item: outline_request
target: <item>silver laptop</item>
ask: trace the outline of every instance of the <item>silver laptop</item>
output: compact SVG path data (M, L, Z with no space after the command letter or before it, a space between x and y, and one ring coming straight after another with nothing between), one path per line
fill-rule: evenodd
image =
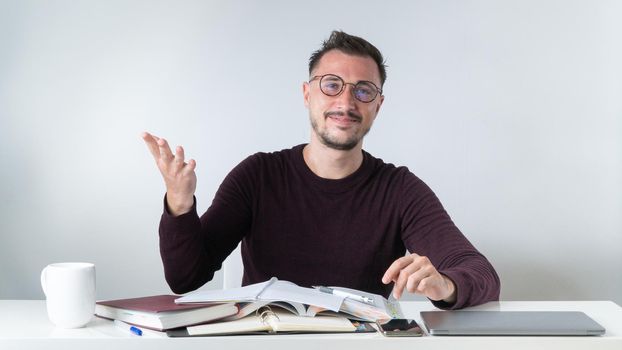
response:
M568 311L429 311L420 313L429 334L434 335L527 335L549 336L572 335L578 336L595 335L601 335L605 333L605 329L599 324L582 312Z

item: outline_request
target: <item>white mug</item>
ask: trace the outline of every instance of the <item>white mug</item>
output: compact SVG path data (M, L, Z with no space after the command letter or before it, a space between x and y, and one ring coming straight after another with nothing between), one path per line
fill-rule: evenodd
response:
M95 268L94 264L88 263L57 263L46 266L41 273L41 284L46 297L47 312L50 321L60 328L77 328L82 327L89 323L93 316L95 307Z

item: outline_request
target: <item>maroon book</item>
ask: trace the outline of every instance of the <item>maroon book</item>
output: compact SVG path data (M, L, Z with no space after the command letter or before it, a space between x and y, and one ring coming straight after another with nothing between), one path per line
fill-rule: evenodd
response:
M100 301L96 302L95 314L100 317L114 320L118 320L141 327L162 331L170 329L210 322L234 315L238 312L238 306L234 303L183 304L177 304L173 301L180 296L172 295L156 295L136 298Z

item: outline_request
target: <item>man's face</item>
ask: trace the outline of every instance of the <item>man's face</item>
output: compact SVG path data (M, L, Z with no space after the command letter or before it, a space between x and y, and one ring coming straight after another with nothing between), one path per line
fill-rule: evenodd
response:
M341 150L351 150L362 142L363 138L370 129L384 99L379 93L373 101L367 103L361 102L355 98L352 92L354 85L346 84L343 91L338 96L327 96L320 89L320 79L303 83L304 104L309 110L310 119L313 131L312 137L316 138L323 144L331 148ZM332 50L325 53L317 65L311 76L322 76L326 74L332 74L341 77L345 83L351 83L355 84L361 81L369 81L380 87L380 77L377 65L371 57L365 57L349 55L337 50Z

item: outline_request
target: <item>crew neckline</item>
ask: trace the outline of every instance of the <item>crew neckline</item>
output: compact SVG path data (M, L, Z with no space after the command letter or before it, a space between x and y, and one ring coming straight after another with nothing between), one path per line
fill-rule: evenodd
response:
M368 175L371 171L371 155L364 150L360 151L363 153L363 160L359 168L349 175L340 179L328 179L320 177L309 168L304 159L303 150L307 144L301 144L292 148L293 152L294 163L297 169L304 178L317 189L323 192L336 193L342 193L350 190L362 182Z

